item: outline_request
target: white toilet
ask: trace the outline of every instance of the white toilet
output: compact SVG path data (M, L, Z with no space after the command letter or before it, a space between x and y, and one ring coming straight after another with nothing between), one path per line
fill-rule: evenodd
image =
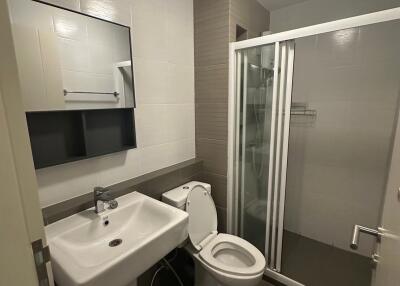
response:
M227 285L232 286L255 286L261 281L266 264L264 256L258 249L248 242L243 239L236 236L217 232L217 215L215 205L211 195L211 187L209 184L193 181L162 194L162 200L166 203L186 211L189 215L189 225L188 229L190 242L184 246L194 259L195 263L195 286Z

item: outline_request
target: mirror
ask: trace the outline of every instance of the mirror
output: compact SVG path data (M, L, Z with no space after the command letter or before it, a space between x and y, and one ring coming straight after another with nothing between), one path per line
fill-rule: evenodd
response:
M21 89L25 111L73 110L86 109L119 108L134 107L134 86L131 47L130 27L121 25L38 2L25 0L17 0L11 5L14 39L18 66L21 82Z

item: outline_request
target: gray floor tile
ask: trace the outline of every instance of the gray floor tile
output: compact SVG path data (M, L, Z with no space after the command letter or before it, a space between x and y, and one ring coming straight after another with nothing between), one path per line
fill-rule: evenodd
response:
M366 286L370 285L371 275L372 271L370 259L366 257L328 245L322 243L290 232L285 231L283 242L282 259L282 273L287 276L308 286Z

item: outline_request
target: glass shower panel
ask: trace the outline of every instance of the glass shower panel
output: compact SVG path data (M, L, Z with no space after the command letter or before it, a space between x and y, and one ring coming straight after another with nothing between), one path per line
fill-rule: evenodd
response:
M241 85L237 91L240 99L238 114L237 130L240 130L237 143L239 146L238 163L238 229L239 235L255 245L261 252L265 252L267 204L267 195L271 127L272 102L273 94L276 62L275 55L275 44L243 50L237 52L237 75Z
M276 271L280 270L283 227L283 221L286 175L286 167L288 148L289 123L291 106L291 92L294 56L294 41L286 41L244 50L237 52L237 82L236 93L238 100L236 114L238 114L236 130L239 130L236 143L237 149L236 157L237 167L236 171L237 215L238 226L237 233L242 237L249 241L265 254L268 268Z

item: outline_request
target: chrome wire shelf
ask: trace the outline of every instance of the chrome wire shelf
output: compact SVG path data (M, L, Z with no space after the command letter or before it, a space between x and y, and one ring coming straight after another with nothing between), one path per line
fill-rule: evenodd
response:
M291 106L291 115L296 116L307 116L316 117L317 115L317 110L313 109L309 109L307 103L301 103L293 102Z
M293 110L292 108L291 115L296 116L310 116L314 117L317 116L317 111L312 109L302 110Z

